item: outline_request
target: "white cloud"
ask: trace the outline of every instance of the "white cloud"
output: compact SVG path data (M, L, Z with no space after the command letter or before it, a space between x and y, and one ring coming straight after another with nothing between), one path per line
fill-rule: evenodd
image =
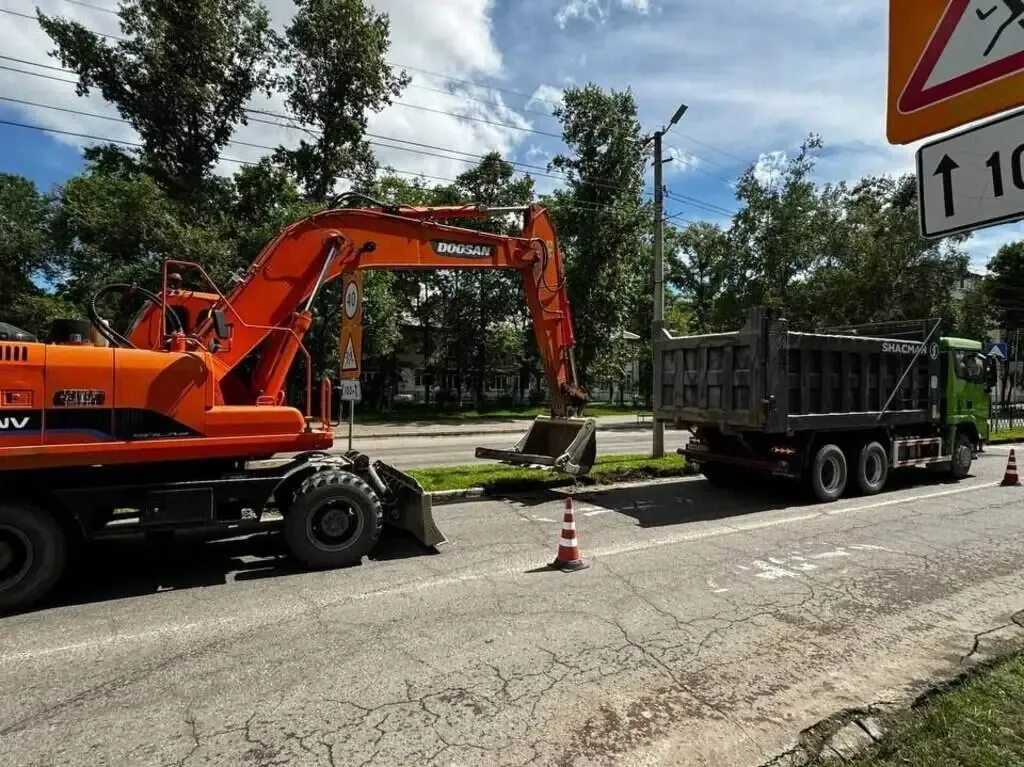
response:
M503 60L492 33L490 0L439 0L431 4L399 0L375 0L374 7L390 15L392 44L388 60L397 65L426 70L439 76L409 69L413 82L390 108L369 117L369 131L390 140L372 139L380 145L373 147L380 163L402 170L450 178L470 167L475 158L400 144L402 139L480 156L493 149L508 155L529 133L514 128L529 128L532 123L501 99L498 92L471 85L454 83L445 77L469 81L503 76ZM64 108L102 114L104 119L9 103L24 114L25 121L46 128L128 141L139 140L131 127L117 120L118 112L95 93L87 98L76 97L74 86L0 69L0 92L10 97ZM0 39L5 40L5 55L55 66L59 62L46 56L55 47L35 21L3 14L0 18ZM235 141L269 146L294 145L306 134L285 121L259 116L280 124L251 123L235 132ZM116 15L54 0L38 0L42 12L75 19L91 30L114 35L120 33ZM222 157L251 162L266 154L267 150L235 143L225 149ZM295 7L290 0L268 0L273 23L279 30L286 24ZM251 107L281 113L286 111L282 100L255 96ZM57 139L76 147L97 143L92 139L55 135ZM75 78L34 67L10 64L19 68L68 79ZM217 171L232 174L239 164L222 160ZM92 0L94 4L114 11L116 0Z
M586 21L596 25L602 25L609 18L613 5L625 10L647 15L650 10L651 4L650 0L568 0L556 13L555 18L556 22L561 29L565 29L569 22L575 20Z
M758 182L771 187L779 182L788 162L787 152L780 150L776 150L766 153L761 153L754 165L754 175Z
M670 162L666 166L673 171L678 172L694 171L704 164L701 158L694 154L683 150L675 146L669 146L665 153Z
M541 109L549 113L551 113L555 107L564 104L564 91L559 88L545 84L542 84L536 88L526 105L526 109Z

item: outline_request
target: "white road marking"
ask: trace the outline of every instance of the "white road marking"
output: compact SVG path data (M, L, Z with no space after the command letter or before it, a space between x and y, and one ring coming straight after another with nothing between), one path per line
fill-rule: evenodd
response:
M716 526L696 531L670 534L642 541L615 545L582 552L584 559L620 556L646 550L788 524L818 517L834 516L966 493L998 486L998 480L936 492L904 497L857 506L823 510L818 512L793 515L754 523ZM171 624L140 632L119 634L68 644L0 654L0 664L22 662L49 655L116 643L121 646L131 642L145 641L196 630L243 622L244 615L234 617L213 619L209 621ZM339 595L319 601L319 606L325 607L418 592L429 589L449 587L496 577L500 575L521 575L525 570L536 566L540 556L521 557L506 568L484 572L467 572L450 576L419 580L361 593ZM262 606L252 613L257 622L275 621L287 616L300 614L308 608L301 602L289 602L274 610ZM750 569L738 565L741 570Z
M832 551L828 551L810 555L810 558L818 560L852 556L850 553L840 548Z

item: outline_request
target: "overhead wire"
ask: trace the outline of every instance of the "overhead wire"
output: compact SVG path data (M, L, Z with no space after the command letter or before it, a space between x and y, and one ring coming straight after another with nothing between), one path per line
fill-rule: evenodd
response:
M141 149L142 143L76 131L70 131L0 118L0 125L77 138ZM635 208L580 201L568 202L562 201L559 205L588 212L616 211L635 212ZM397 174L413 176L452 184L457 183L458 179L434 174L390 167L389 171ZM218 160L246 166L257 166L259 162L227 156L220 153ZM273 150L269 146L247 142L232 141L230 143L267 150ZM357 180L346 176L339 176L339 178L350 181Z
M525 99L527 104L516 110L555 120L554 115L548 112L528 108L531 102L545 103L555 107L561 106L561 102L539 96L505 88L495 85L452 76L398 62L386 61L392 67L408 70L453 83L479 88ZM505 105L490 100L410 82L408 87L501 108ZM680 137L741 162L746 162L735 155L698 140L679 131L672 128ZM86 8L115 16L119 15L117 11L80 0L62 0L67 4ZM0 8L0 12L31 20L37 20L35 16L9 9ZM117 41L124 41L122 37L89 29L91 33ZM691 152L688 154L712 165L721 164ZM396 101L392 103L419 109L419 105L410 105L404 102ZM535 129L530 130L535 133L551 136L552 134ZM562 138L558 134L554 138Z

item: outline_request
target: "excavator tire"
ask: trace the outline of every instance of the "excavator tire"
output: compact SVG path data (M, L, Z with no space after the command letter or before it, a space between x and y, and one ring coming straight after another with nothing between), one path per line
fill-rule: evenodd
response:
M359 563L378 541L383 525L383 510L380 500L372 488L357 476L341 469L331 467L318 470L309 476L298 486L284 515L284 532L288 547L293 556L305 566L312 569L327 569Z
M67 565L68 543L64 532L48 511L18 500L13 499L0 502L0 614L25 609L46 595L60 579Z

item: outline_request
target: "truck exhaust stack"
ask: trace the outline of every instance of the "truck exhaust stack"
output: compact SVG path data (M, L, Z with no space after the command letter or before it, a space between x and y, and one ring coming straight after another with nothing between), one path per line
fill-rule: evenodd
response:
M475 453L477 458L490 459L513 465L526 466L545 466L573 476L584 476L589 473L596 459L596 420L592 418L557 418L549 416L537 416L527 433L512 448L507 450L478 447Z

